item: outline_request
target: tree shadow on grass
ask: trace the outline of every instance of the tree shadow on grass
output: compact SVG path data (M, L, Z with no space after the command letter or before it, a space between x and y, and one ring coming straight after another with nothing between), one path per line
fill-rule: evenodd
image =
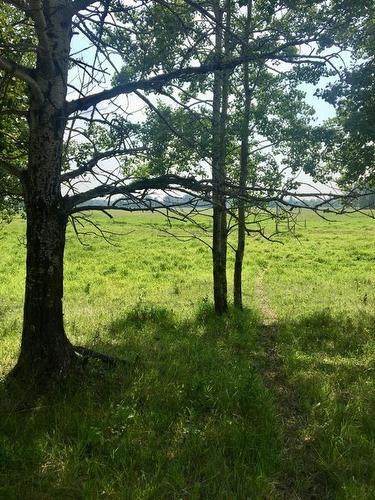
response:
M374 354L375 314L361 310L356 314L337 314L325 308L302 318L285 320L277 325L276 348L283 365L284 373L289 385L289 390L297 404L299 410L297 435L300 445L300 454L310 458L313 463L307 464L311 474L315 474L315 483L321 481L321 491L325 491L324 498L370 498L375 488L375 468L373 460L375 445L375 362Z
M141 303L110 323L89 347L127 361L110 370L98 361L89 362L86 368L67 381L58 394L47 395L22 406L14 395L0 387L1 420L0 425L0 498L20 498L26 490L28 498L164 498L291 498L295 495L312 499L317 492L323 492L321 498L336 498L340 495L355 498L369 498L374 474L371 458L373 447L374 430L373 349L374 316L367 314L357 318L334 315L328 311L322 311L297 320L291 319L267 328L253 311L230 311L230 315L218 318L210 305L204 302L198 310L185 319L167 309ZM286 456L283 449L281 419L277 409L275 387L265 388L261 363L269 353L259 341L259 335L271 336L281 364L275 369L282 370L298 407L299 416L295 430L297 446L294 455Z
M135 498L269 498L273 496L280 452L280 438L271 398L256 370L258 318L252 311L232 312L227 317L217 318L208 304L203 304L197 313L183 319L169 310L146 304L140 304L132 310L114 320L89 347L127 360L110 371L94 360L76 377L66 382L60 393L42 397L30 407L16 405L14 399L2 387L0 396L3 418L0 424L2 442L0 460L0 498L19 498L26 489L30 498Z

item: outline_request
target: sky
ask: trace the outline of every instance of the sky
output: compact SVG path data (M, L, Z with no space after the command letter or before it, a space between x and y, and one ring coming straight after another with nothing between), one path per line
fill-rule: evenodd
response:
M300 87L306 94L306 99L307 103L311 105L315 109L316 113L317 124L319 124L330 118L335 117L335 111L334 107L322 99L314 95L315 91L322 86L323 81L321 85L315 86L311 84L305 84Z

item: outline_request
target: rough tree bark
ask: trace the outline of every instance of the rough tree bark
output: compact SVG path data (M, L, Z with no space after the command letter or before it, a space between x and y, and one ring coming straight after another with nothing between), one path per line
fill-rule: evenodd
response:
M215 312L222 315L228 310L227 291L227 216L225 190L226 168L226 124L228 109L229 83L229 71L214 73L212 128L213 132L212 155L212 189L213 211L213 236L212 245L213 267L214 298ZM223 31L222 27L223 11L220 6L220 2L215 2L215 18L217 22L215 30L215 54L219 61L223 55ZM226 1L226 27L230 29L230 0ZM228 47L228 36L226 35L224 41L224 53L226 54Z
M41 92L41 95L30 94L30 103L29 126L30 131L28 167L23 177L23 182L27 220L27 266L23 328L20 356L12 374L22 378L49 379L53 376L61 376L68 372L76 357L73 347L68 340L64 332L62 299L63 295L63 262L67 216L65 212L60 187L63 137L66 123L65 103L69 53L71 34L71 16L69 6L64 0L55 0L43 5L44 12L35 13L37 27L40 21L41 35L34 78Z
M243 69L244 106L241 131L240 171L239 182L238 219L237 244L235 253L234 276L234 306L240 309L243 309L242 288L242 277L243 261L245 249L246 225L246 209L244 200L246 193L246 184L248 176L249 148L249 128L251 101L251 92L249 86L249 63L244 63ZM243 39L248 41L251 31L252 4L252 0L248 0L247 9L247 15ZM246 56L246 47L243 54Z

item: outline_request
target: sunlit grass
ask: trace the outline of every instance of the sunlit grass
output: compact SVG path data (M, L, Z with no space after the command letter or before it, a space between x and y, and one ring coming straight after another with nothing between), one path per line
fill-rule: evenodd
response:
M162 217L149 214L134 214L101 221L106 229L127 234L115 239L115 247L98 238L85 237L83 247L69 230L66 254L64 307L66 329L73 342L122 358L127 362L111 371L93 362L59 394L32 402L11 396L1 388L0 457L0 498L266 498L291 497L296 493L305 499L314 488L328 498L372 498L375 487L375 345L375 222L362 216L339 218L331 224L303 213L295 237L282 237L284 245L249 238L244 277L246 311L218 319L212 314L210 249L198 241L179 242L156 230L167 222ZM16 361L21 329L24 269L24 221L17 220L0 232L0 372L3 379ZM265 388L263 369L264 349L262 319L254 288L261 285L276 319L276 350L282 362L281 368L299 407L297 438L302 445L296 450L286 450L276 394ZM288 491L285 476L297 478ZM307 457L308 471L301 466L302 455ZM229 254L230 280L233 256Z
M300 428L301 441L305 440L313 452L318 467L334 498L372 498L375 486L375 230L373 220L356 217L339 219L336 224L324 224L317 219L309 220L307 230L300 235L300 244L293 240L283 247L277 247L265 269L264 280L267 294L279 320L279 332L278 351L283 360L286 374L304 412L305 424Z

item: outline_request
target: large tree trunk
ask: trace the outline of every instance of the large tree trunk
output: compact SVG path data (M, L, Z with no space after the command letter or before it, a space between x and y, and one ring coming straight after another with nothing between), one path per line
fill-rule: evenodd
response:
M238 218L237 245L235 253L234 278L234 306L240 309L243 309L242 288L242 278L243 262L245 249L246 227L246 208L244 199L246 195L246 186L248 175L249 147L249 129L251 102L251 91L249 87L249 63L243 64L243 83L245 99L241 131L240 175L239 178L239 185ZM247 11L247 16L243 39L248 42L251 30L252 4L252 0L248 0ZM243 52L246 56L246 47Z
M63 261L65 241L66 218L59 208L55 203L47 204L42 200L36 204L34 198L31 194L27 203L27 269L25 295L23 330L20 356L14 372L22 378L26 377L39 379L63 376L68 372L75 358L75 353L64 332L62 299L63 295Z
M60 175L62 136L63 131L61 122L52 111L47 109L45 113L36 115L31 122L29 166L24 182L27 223L27 244L26 277L23 328L20 357L13 373L21 378L30 377L40 380L63 376L68 372L75 358L75 353L64 332L63 317L63 272L65 237L67 219L60 191Z
M63 0L56 0L44 5L46 10L44 14L47 22L45 33L47 40L38 52L35 76L43 98L31 96L29 123L30 130L28 167L23 179L27 220L27 245L26 278L23 330L20 355L13 373L22 378L48 380L55 376L61 376L67 373L76 357L73 349L64 332L62 303L63 293L63 263L67 217L61 195L60 180L64 132L66 123L65 110L69 48L71 38L69 11Z
M213 91L213 113L212 122L213 138L212 161L213 203L213 238L212 245L213 267L214 299L215 311L219 314L223 314L228 310L227 293L227 216L225 191L226 169L226 124L228 109L229 83L229 71L215 72ZM222 28L223 12L218 1L215 8L215 17L217 21L215 36L215 53L219 60L223 54L223 32ZM230 0L226 0L226 23L227 29L224 39L224 53L228 56L230 20Z

